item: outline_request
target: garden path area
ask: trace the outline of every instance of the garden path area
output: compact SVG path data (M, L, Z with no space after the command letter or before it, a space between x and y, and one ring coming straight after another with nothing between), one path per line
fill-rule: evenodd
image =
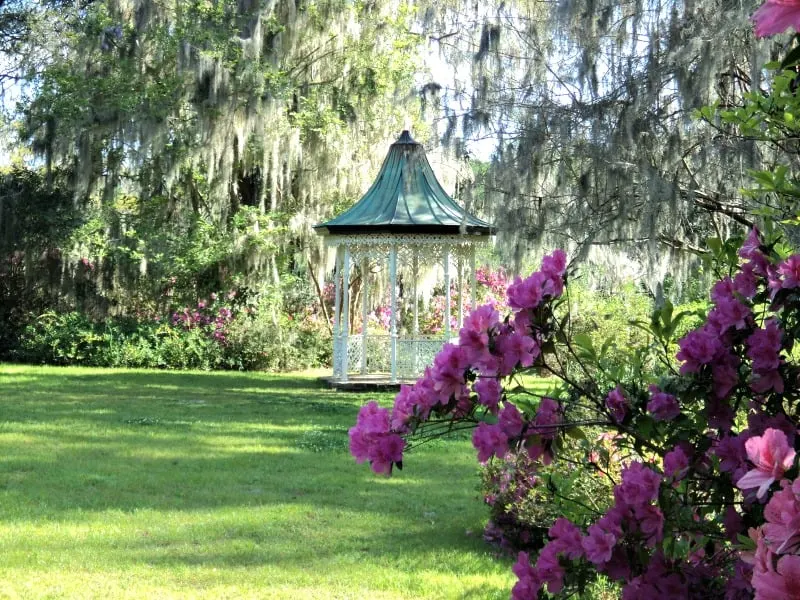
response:
M390 404L390 394L350 394L323 389L313 376L85 369L0 365L0 598L343 598L506 598L513 583L509 560L497 560L479 535L487 513L478 498L476 463L468 437L432 443L409 454L406 469L388 480L373 476L366 465L356 465L347 451L347 429L353 425L359 406L371 398Z

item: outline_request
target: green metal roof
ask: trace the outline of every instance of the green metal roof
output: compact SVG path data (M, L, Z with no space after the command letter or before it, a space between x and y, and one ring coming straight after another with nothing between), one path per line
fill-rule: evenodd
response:
M412 139L408 131L404 131L392 146L372 186L358 202L345 212L326 222L315 226L320 233L337 234L401 233L456 234L464 232L473 234L492 235L496 229L488 223L466 212L446 193L438 181L428 161L423 147Z

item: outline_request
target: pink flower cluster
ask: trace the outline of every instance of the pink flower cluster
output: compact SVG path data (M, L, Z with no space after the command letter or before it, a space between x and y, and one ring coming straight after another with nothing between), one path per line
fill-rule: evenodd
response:
M773 495L764 510L765 523L758 529L751 530L750 535L756 543L756 551L752 557L744 557L752 566L752 585L757 600L800 600L800 557L797 553L800 549L800 478L792 482L788 480L781 480L781 490Z
M534 567L527 553L520 553L513 570L519 579L512 592L513 600L528 600L536 597L539 591L545 584L549 593L557 593L563 588L565 571L560 559L575 560L584 559L612 578L632 579L625 548L638 541L651 549L663 538L664 514L653 502L658 499L662 476L639 462L631 462L622 472L622 482L614 488L615 504L606 514L589 527L584 536L579 527L564 518L559 518L548 532L551 539L540 552ZM658 586L667 585L673 573L665 569L660 575L650 574L650 578L658 580L653 584Z
M377 472L391 473L391 464L402 462L402 450L387 463L382 449L371 449L371 445L386 445L384 437L410 433L430 418L432 413L465 417L481 407L488 413L500 416L497 424L480 423L474 432L473 442L482 463L494 456L501 457L513 446L526 444L532 456L549 456L548 441L554 434L553 426L559 420L557 403L551 400L541 401L539 412L533 418L534 426L526 420L513 403L507 402L500 408L502 393L500 379L520 368L530 367L541 353L536 333L531 327L532 315L544 301L553 299L563 292L563 279L566 268L566 254L558 250L543 259L542 270L523 280L518 277L512 288L527 290L525 303L516 308L517 317L514 321L501 322L497 311L492 304L481 306L467 316L459 335L459 345L445 344L421 379L412 386L402 386L390 415L377 426L373 416L374 408L350 430L351 452L360 460L369 460ZM369 430L360 424L362 420L370 426Z
M235 318L230 308L223 306L216 309L213 307L218 295L212 293L210 303L203 299L198 301L196 308L192 309L185 307L180 311L174 312L171 316L171 322L173 326L180 326L187 330L198 328L205 328L209 330L210 337L221 344L225 344L227 340L227 325Z
M743 355L749 359L750 387L753 392L761 394L771 391L782 393L784 389L784 380L780 370L783 360L780 355L782 350L783 332L777 319L768 319L762 328L756 327L752 307L760 280L767 279L769 288L783 289L791 270L782 266L792 264L792 257L776 268L763 252L758 231L753 229L738 254L746 260L734 278L726 278L716 284L712 290L711 297L714 305L705 324L700 328L690 332L679 341L679 351L675 357L681 362L680 374L696 374L702 377L710 371L713 384L712 389L714 397L707 402L706 408L710 425L727 430L732 427L733 411L726 401L739 383Z
M680 408L677 400L675 396L666 393L662 391L655 385L650 385L649 389L651 396L647 406L647 411L651 413L656 421L668 421L677 417L680 413Z
M402 437L390 431L390 418L388 409L381 408L373 401L362 407L358 415L356 426L349 430L350 450L358 464L368 460L374 473L389 475L395 463L402 469L402 453L406 443Z
M764 497L771 484L782 477L784 472L792 467L795 456L795 450L789 447L786 434L781 430L769 428L760 436L753 436L746 440L745 447L748 458L755 468L743 475L736 483L738 488L744 490L758 488L757 495L759 499Z

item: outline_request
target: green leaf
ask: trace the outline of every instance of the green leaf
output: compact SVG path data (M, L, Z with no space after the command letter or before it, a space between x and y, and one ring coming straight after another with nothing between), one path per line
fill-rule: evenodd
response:
M737 534L737 540L740 545L743 549L750 550L755 550L756 544L751 538L740 533L741 534Z
M579 441L586 441L587 438L581 427L573 427L565 431L565 435Z
M720 238L714 237L709 237L706 241L707 246L715 253L719 253L722 249L722 242ZM769 184L771 184L771 176L768 180Z
M585 333L579 333L574 336L573 341L576 347L582 352L578 353L580 357L594 360L597 356L591 337Z

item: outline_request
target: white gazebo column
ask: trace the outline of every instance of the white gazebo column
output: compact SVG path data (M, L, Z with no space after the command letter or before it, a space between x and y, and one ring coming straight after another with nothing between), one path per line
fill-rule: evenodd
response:
M344 251L344 261L342 285L343 287L341 312L342 310L342 325L341 346L340 350L341 356L341 373L340 380L347 383L349 366L348 362L349 338L349 304L350 260L350 247L346 245Z
M419 251L417 247L414 246L412 263L413 295L414 308L413 319L413 335L416 340L419 334L419 317L418 294L418 282L419 260Z
M397 287L397 246L393 243L390 248L389 265L389 272L391 296L390 305L390 353L391 375L391 382L396 383L398 379L397 374Z
M445 342L449 342L451 335L451 326L450 321L451 313L450 304L451 300L450 283L450 276L449 265L450 259L449 246L445 244L443 255L444 278L445 296L444 319Z
M365 256L362 261L362 331L361 374L364 375L367 373L367 330L368 308L368 260Z
M471 280L470 284L471 294L471 310L474 311L477 307L477 291L476 268L476 249L474 244L470 246L470 274Z
M419 333L418 279L419 269L419 250L417 246L413 247L412 262L412 288L413 310L413 323L412 344L414 355L414 371L416 375L420 370L420 354L419 350L420 346Z
M458 303L457 311L458 319L458 327L459 333L463 325L463 294L464 290L463 285L463 259L460 253L457 260L457 267Z
M341 316L340 312L341 304L341 274L340 248L337 245L336 250L334 274L335 288L334 311L333 334L333 377L336 381L341 375L341 350L340 346L341 332L340 328L341 324Z

